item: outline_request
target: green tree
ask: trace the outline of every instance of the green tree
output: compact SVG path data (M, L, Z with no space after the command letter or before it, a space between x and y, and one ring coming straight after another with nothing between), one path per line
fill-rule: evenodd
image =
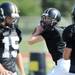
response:
M42 0L42 10L45 10L47 8L52 7L56 8L60 10L63 16L65 16L69 14L70 13L71 13L73 5L74 5L75 1L75 0Z
M40 1L42 0L0 0L0 3L8 1L10 1L14 3L18 6L20 11L20 15L25 16L23 15L27 16L31 15L30 16L40 15L41 13L41 4L40 6L41 2Z

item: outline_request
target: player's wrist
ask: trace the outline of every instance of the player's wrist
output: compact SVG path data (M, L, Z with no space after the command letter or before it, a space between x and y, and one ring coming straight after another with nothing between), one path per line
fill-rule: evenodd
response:
M0 71L5 71L5 69L2 65L1 63L0 65Z

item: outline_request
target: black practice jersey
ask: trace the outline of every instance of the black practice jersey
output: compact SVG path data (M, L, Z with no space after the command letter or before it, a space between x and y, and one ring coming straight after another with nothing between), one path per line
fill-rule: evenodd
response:
M16 28L4 28L0 27L0 63L8 70L14 72L16 71L15 64L17 55L19 51L19 41L20 39L18 35L19 33L18 32L20 31L16 31Z
M57 60L61 58L62 58L63 49L65 46L65 44L62 39L62 35L63 29L56 26L49 30L50 29L46 30L42 29L42 27L38 26L40 27L36 28L36 29L33 34L33 35L37 35L35 36L40 35L45 39L45 40L47 47L52 56L52 57L55 62L56 64L57 62Z
M75 25L73 24L71 25L70 25L64 30L63 34L63 38L66 43L66 47L73 49L72 50L70 60L71 58L71 63L70 72L74 72L75 74Z

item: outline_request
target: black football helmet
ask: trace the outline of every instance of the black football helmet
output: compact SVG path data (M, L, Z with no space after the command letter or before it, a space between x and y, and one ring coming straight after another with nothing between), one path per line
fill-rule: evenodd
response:
M61 19L61 15L59 11L60 10L58 10L55 8L49 8L45 10L41 17L41 23L45 23L43 24L42 25L46 24L45 25L51 26L55 26Z
M13 3L9 2L4 2L6 3L2 3L0 6L0 22L3 22L6 17L9 16L13 18L13 22L15 22L16 23L19 18L19 14L17 6Z

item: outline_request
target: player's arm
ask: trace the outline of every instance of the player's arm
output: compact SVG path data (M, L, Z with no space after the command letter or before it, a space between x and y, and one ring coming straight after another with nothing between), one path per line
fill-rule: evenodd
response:
M32 36L28 41L28 42L30 45L34 44L43 40L43 37L40 35L36 36Z
M43 31L43 29L40 25L35 28L33 33L32 34L32 35L28 41L28 42L30 45L34 44L43 40L43 36L42 38L41 34Z
M65 49L64 47L63 58L66 60L70 59L72 49L67 47Z
M19 69L20 73L20 75L26 75L24 71L23 59L21 53L19 52L17 56L16 63Z
M63 39L64 40L66 44L66 48L64 48L64 49L63 55L64 59L68 60L66 59L70 59L72 48L72 35L71 37L72 33L71 30L72 32L71 27L66 27L68 28L65 28L62 35Z

